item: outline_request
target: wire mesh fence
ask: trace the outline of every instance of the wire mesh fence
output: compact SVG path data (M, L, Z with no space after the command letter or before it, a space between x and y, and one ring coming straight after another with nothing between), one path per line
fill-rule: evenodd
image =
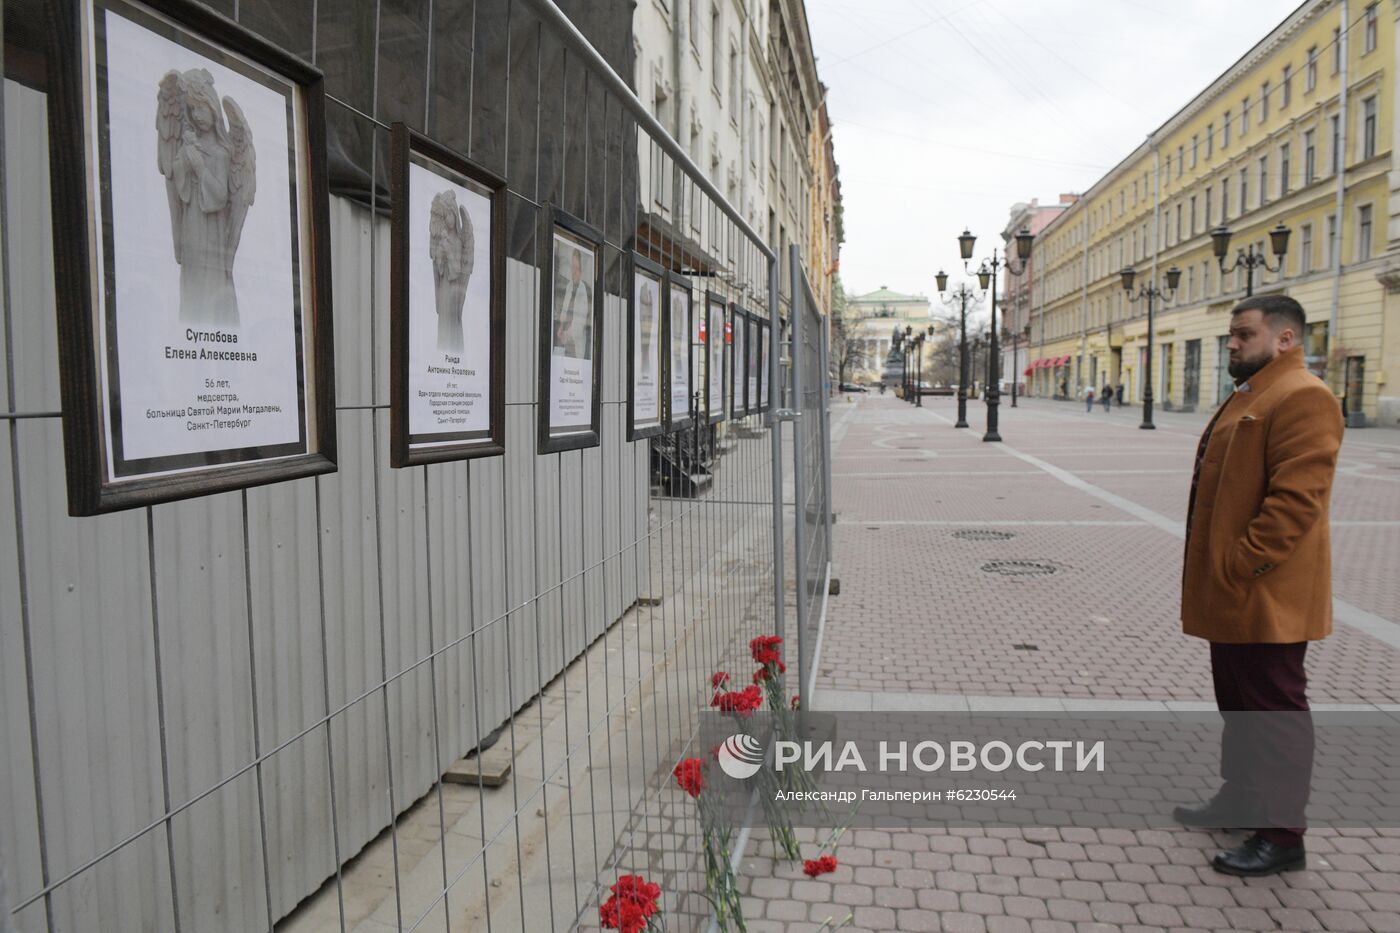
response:
M692 425L648 440L627 440L627 301L635 251L734 313L742 308L780 333L775 255L617 77L631 66L630 40L611 18L622 5L580 5L571 20L546 0L338 4L244 1L214 5L235 21L312 62L327 73L338 459L337 473L91 518L66 516L57 360L43 89L7 80L4 95L4 427L0 467L0 739L0 855L11 922L26 933L107 930L549 930L598 925L598 905L619 875L639 873L660 884L676 930L708 920L694 811L672 785L671 770L693 747L715 670L746 677L749 639L781 627L783 449L760 405L737 405L733 347L707 331L705 365L723 367L723 420L711 420L702 391L690 399ZM507 178L505 456L394 469L389 465L389 139L398 119ZM541 213L558 206L604 232L602 422L597 447L537 455ZM803 324L799 360L821 379L819 324ZM797 394L814 425L824 397L819 381ZM818 437L800 434L808 466L822 463ZM799 569L820 560L808 521ZM762 380L786 371L773 351Z
M792 362L793 456L795 607L795 629L802 691L811 696L817 672L814 665L830 587L832 554L830 476L830 428L828 402L830 395L827 319L813 296L801 260L800 247L790 245Z

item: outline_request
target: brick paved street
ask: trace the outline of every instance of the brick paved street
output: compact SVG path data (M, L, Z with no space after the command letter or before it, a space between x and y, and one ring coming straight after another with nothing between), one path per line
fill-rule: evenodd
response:
M1212 701L1206 645L1181 634L1178 618L1182 533L1194 446L1208 414L1159 413L1157 432L1141 432L1139 409L1085 412L1081 404L1032 399L1001 407L1002 445L982 443L985 405L969 402L970 430L954 430L955 402L929 398L921 411L888 396L833 401L834 552L842 594L832 599L820 657L816 707L829 709L980 707L1019 697L1029 709L1086 699L1196 703ZM751 847L745 862L752 930L812 931L829 916L855 930L1060 931L1176 929L1400 930L1400 830L1310 831L1308 870L1248 881L1217 874L1207 866L1210 854L1243 838L1224 832L1039 829L853 831L836 847L841 866L835 874L808 881L798 865L771 860L767 841ZM1400 430L1348 431L1333 499L1337 632L1309 651L1310 697L1315 704L1400 704L1400 584L1394 571L1400 551ZM1052 576L1004 576L979 569L995 559L1052 564ZM968 540L956 532L1005 532L1001 540Z

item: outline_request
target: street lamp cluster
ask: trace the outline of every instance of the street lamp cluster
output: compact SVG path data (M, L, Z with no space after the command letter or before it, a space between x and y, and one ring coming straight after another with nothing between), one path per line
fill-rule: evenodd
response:
M1016 258L1001 255L994 249L990 259L981 261L976 273L980 291L991 295L991 316L985 398L987 409L987 424L983 440L993 442L1002 440L998 431L999 381L999 337L1013 342L1013 371L1019 367L1016 358L1020 340L1029 338L1030 328L1027 324L1019 333L997 328L997 303L996 278L998 270L1003 267L1016 276L1023 274L1031 257L1034 235L1025 227L1016 234ZM1239 250L1232 264L1227 260L1232 232L1224 224L1211 230L1213 252L1223 276L1242 267L1246 276L1246 296L1253 295L1255 268L1276 272L1282 270L1291 230L1280 222L1268 232L1275 263L1271 266L1262 250L1256 252L1254 244ZM1153 429L1152 365L1155 338L1154 307L1157 298L1171 299L1180 282L1181 270L1174 265L1165 272L1164 289L1151 281L1134 292L1136 273L1132 267L1126 267L1119 273L1129 301L1147 300L1147 347L1144 376L1142 429ZM967 428L966 409L969 361L966 322L968 302L978 300L965 283L947 295L948 275L941 270L935 275L940 299L947 306L960 308L958 415L955 427ZM966 228L958 240L965 271L971 274L970 264L975 248L975 237ZM913 337L911 328L906 327L904 335L905 344L912 348L922 348L924 334ZM1012 405L1016 405L1016 372L1013 372ZM916 404L922 405L921 393L915 388ZM906 352L906 383L908 369Z
M904 400L922 408L922 349L927 337L933 337L934 327L930 324L927 329L915 333L911 325L906 325L902 335L896 331L894 344L896 348L901 350L903 357ZM915 358L914 373L910 372L909 359L911 352Z
M1016 235L1016 259L1001 255L994 249L990 259L982 261L976 272L980 290L991 294L988 362L985 398L987 409L987 424L983 439L987 442L998 442L1002 439L998 431L999 381L999 334L996 318L997 305L996 280L998 270L1003 267L1014 275L1021 275L1025 270L1031 255L1034 237L1028 229L1022 228ZM960 290L963 294L954 293L954 297L962 306L962 334L960 340L960 355L963 362L960 367L959 412L957 427L966 427L965 415L966 373L966 312L967 290L964 285ZM970 263L974 254L976 237L965 229L958 240L965 271L971 274ZM936 276L940 297L946 291L947 275L941 270Z
M1157 298L1170 299L1180 283L1181 270L1174 265L1165 272L1165 288L1160 288L1152 281L1133 292L1137 272L1131 267L1124 267L1120 273L1123 287L1129 300L1133 302L1145 299L1147 303L1147 344L1143 377L1143 420L1139 428L1149 430L1156 428L1153 422L1153 371L1155 334L1154 329L1154 305ZM1275 257L1275 265L1271 266L1262 251L1256 253L1254 246L1239 250L1233 263L1226 263L1232 234L1228 227L1221 225L1211 230L1212 246L1222 277L1239 268L1244 268L1246 276L1246 296L1253 296L1254 269L1259 268L1275 273L1282 270L1291 230L1280 223L1270 230L1270 245Z

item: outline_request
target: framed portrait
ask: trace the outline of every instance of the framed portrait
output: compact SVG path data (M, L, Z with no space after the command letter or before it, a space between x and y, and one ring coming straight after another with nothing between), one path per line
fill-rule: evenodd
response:
M742 418L748 413L747 389L749 384L747 343L748 333L748 315L738 304L731 304L733 340L731 347L731 417Z
M546 453L598 446L600 436L603 285L602 234L588 224L556 208L545 207L540 241L544 244L541 269L538 402L539 408L538 453Z
M747 361L745 366L747 378L746 401L746 412L750 414L761 412L759 391L761 378L759 365L761 337L761 327L757 317L751 314L746 321L748 332L745 343Z
M666 431L672 432L686 428L692 424L693 378L691 367L691 338L694 327L692 320L692 290L687 278L673 273L667 273L667 300L665 306L665 328L668 350L665 361L667 384L666 411Z
M706 292L705 330L705 350L707 358L705 385L705 409L708 423L715 424L724 420L726 406L724 392L725 355L727 328L725 318L726 303L723 297L713 292Z
M54 250L69 513L90 515L329 472L336 464L324 101L321 73L198 3L173 0L59 0L45 5L50 62L49 104Z
M759 350L758 359L759 381L759 393L758 410L762 413L767 413L771 410L770 387L771 376L770 367L770 355L772 351L772 329L769 321L760 319L758 323L759 329Z
M628 440L650 438L663 432L663 369L661 348L662 314L665 274L662 267L637 253L632 253L632 288L629 298L629 342L631 350L628 356Z
M391 225L391 467L504 454L505 319L504 266L505 181L398 122L392 128L391 163L392 208Z

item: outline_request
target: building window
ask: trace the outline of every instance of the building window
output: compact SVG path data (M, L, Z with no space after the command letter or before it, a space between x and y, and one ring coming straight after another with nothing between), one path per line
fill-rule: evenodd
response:
M1207 159L1211 158L1213 154L1214 138L1214 123L1207 124L1205 136L1206 138L1206 151L1205 155Z
M1340 120L1340 116L1335 114L1330 118L1331 128L1331 174L1336 174L1340 171L1342 162L1341 155Z
M1264 81L1262 86L1260 104L1260 115L1259 119L1261 126L1267 120L1269 112L1269 102L1270 86L1268 81Z
M730 113L731 117L736 123L741 109L740 98L739 63L739 54L737 48L731 43L729 50L729 71L728 75L729 83Z
M1366 7L1365 14L1364 47L1363 54L1367 54L1375 50L1377 43L1378 16L1376 3L1372 3Z
M1204 192L1204 220L1205 228L1208 232L1211 228L1212 210L1212 189L1208 186Z
M1247 97L1242 100L1241 117L1241 124L1239 131L1242 138L1249 130L1250 106L1250 99Z
M1289 176L1291 169L1291 147L1289 143L1283 143L1280 148L1280 164L1279 181L1280 197L1286 197L1289 191Z
M1193 170L1196 168L1198 160L1198 135L1193 135L1191 142L1191 166Z
M1268 168L1268 162L1267 155L1259 159L1259 203L1262 207L1267 201L1268 188L1267 184Z
M1222 122L1222 149L1227 148L1230 142L1231 122L1230 110L1225 110Z
M1337 252L1337 230L1336 213L1327 215L1326 224L1326 254L1324 264L1324 268L1331 268L1333 263L1333 259Z
M1341 58L1341 42L1340 44L1341 32L1340 27L1334 27L1333 32L1332 46L1333 52L1331 74L1336 75L1340 72Z
M1300 232L1301 248L1299 254L1299 274L1305 275L1311 272L1313 267L1313 229L1311 223L1301 225Z
M1247 210L1248 174L1248 169L1241 169L1239 179L1239 212L1242 216Z
M1376 113L1377 107L1376 96L1372 95L1363 101L1363 125L1362 130L1363 152L1363 158L1368 159L1374 157L1376 148Z
M1364 205L1358 208L1358 240L1355 260L1359 262L1370 258L1372 246L1372 205Z
M1179 202L1175 208L1175 238L1178 242L1183 238L1182 215L1182 206Z
M1315 131L1310 129L1304 132L1304 185L1311 184L1315 179Z
M1169 180L1171 176L1172 160L1171 155L1167 154L1165 162L1165 177Z
M1185 160L1184 153L1184 145L1178 146L1177 157L1177 178L1180 179L1183 173Z
M711 6L711 34L712 60L711 64L713 87L717 94L722 91L722 83L721 70L723 65L722 56L722 48L720 40L721 34L721 14L718 6Z
M1291 65L1284 66L1281 84L1281 94L1280 109L1288 107L1291 102Z
M1196 209L1197 199L1195 195L1192 195L1189 202L1189 235L1194 236L1197 230L1196 223Z
M1221 183L1221 195L1220 199L1221 207L1221 223L1225 224L1229 218L1228 209L1229 199L1228 178L1222 178Z
M1317 46L1312 46L1307 51L1307 61L1305 71L1305 92L1310 92L1315 89L1317 80Z

